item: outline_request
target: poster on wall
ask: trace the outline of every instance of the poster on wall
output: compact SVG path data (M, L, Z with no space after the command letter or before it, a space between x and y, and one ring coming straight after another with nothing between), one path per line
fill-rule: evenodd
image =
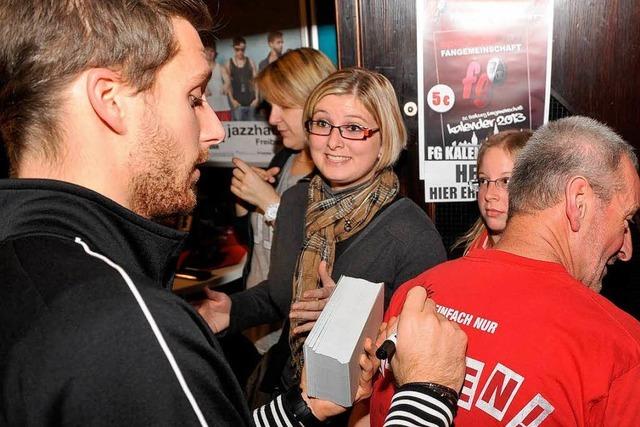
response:
M233 37L210 40L204 40L205 50L212 68L212 76L206 88L207 99L225 128L226 136L223 142L210 148L208 164L214 166L233 167L232 158L237 157L251 164L262 167L266 166L281 145L279 135L268 123L269 107L261 97L253 80L259 71L278 58L288 50L310 45L306 18L305 0L289 0L288 18L282 16L282 11L270 8L265 0L255 1L252 7L260 17L261 26L273 28L268 32L257 32L255 28L248 27L242 32L235 28ZM274 28L268 22L278 22L282 27ZM279 16L270 16L273 12Z
M474 201L477 196L469 184L476 176L476 159L479 147L487 136L508 129L535 129L546 122L548 115L553 17L553 0L505 0L501 1L465 0L417 0L419 111L419 134L420 178L424 180L426 202Z

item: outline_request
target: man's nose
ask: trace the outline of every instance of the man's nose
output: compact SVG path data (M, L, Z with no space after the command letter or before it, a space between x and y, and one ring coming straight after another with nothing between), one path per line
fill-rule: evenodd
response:
M628 261L631 259L633 251L632 237L631 232L630 226L627 222L625 229L623 243L621 247L618 252L618 259L624 261Z
M223 141L225 137L225 130L216 114L209 104L206 101L203 106L205 110L199 118L200 130L200 142L207 145L208 148Z

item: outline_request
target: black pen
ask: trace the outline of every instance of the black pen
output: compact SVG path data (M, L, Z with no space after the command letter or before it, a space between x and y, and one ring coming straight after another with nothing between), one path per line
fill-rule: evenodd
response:
M386 360L384 359L390 360L396 351L397 333L395 332L388 337L376 351L376 357L381 360Z

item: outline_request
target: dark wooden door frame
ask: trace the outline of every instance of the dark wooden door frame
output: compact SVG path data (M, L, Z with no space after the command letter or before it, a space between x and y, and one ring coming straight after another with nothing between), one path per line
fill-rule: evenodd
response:
M339 68L361 66L379 72L389 78L396 91L401 109L408 102L417 103L417 72L415 0L335 0L336 10L336 24L338 44ZM410 116L403 115L408 134L407 149L403 154L396 168L400 179L403 193L425 209L431 218L435 220L435 205L424 203L424 185L418 175L418 115Z

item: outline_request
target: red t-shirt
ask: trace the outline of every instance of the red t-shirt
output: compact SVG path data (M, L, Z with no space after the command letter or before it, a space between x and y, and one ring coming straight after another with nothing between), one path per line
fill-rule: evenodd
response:
M468 252L470 252L475 249L487 249L489 236L487 230L485 229L480 235L475 238L469 246L469 248Z
M399 314L410 287L425 286L444 316L459 323L468 336L467 369L455 423L457 427L474 426L636 426L640 425L640 323L601 296L570 276L560 264L533 260L497 250L473 250L465 257L439 265L406 283L395 292L385 319ZM371 426L382 426L393 393L392 374L377 377L371 402Z

